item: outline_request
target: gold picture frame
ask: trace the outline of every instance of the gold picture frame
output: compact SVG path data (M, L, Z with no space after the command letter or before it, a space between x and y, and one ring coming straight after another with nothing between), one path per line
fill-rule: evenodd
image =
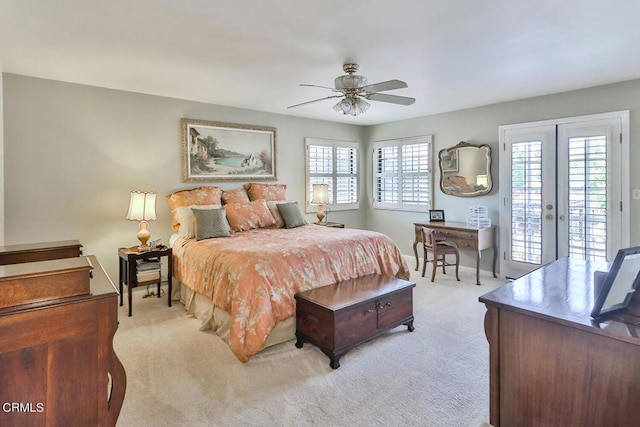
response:
M223 180L236 181L261 180L276 180L276 128L270 127L208 121L183 118L180 122L181 134L183 182L211 182Z

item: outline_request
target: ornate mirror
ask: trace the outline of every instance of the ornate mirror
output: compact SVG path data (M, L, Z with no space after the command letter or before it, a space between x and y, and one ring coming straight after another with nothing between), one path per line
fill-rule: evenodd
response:
M440 187L443 193L450 195L461 197L470 197L483 195L489 193L492 187L491 168L491 159L490 148L487 144L477 145L470 144L463 141L452 147L441 150L439 154L440 178Z

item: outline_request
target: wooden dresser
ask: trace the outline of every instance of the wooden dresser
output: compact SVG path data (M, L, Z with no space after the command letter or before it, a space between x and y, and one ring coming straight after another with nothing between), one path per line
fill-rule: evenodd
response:
M590 315L594 300L594 273L604 264L563 258L541 268L481 297L480 301L486 304L485 330L490 350L490 423L495 426L634 426L640 424L640 325L621 322L621 317L638 308L638 295L627 313L613 314L599 321L592 319Z
M113 351L113 338L117 328L118 292L94 256L0 266L0 299L9 301L0 311L0 426L115 426L124 398L126 383L125 370Z
M448 241L455 243L459 250L473 250L476 254L476 284L480 286L480 280L479 276L481 255L483 250L492 248L493 252L492 274L495 279L497 277L496 272L497 251L495 241L495 226L479 229L468 227L466 223L454 222L430 221L432 222L414 223L414 228L415 236L413 246L416 262L416 270L419 270L419 260L417 248L418 243L422 243L422 237L421 230L423 227L437 229L446 235Z

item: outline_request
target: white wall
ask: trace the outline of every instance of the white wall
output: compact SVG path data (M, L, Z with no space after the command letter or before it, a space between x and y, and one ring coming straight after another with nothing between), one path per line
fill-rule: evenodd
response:
M438 164L434 161L434 209L444 209L447 220L465 222L469 206L482 205L487 206L493 223L499 225L499 167L498 126L509 124L622 110L630 110L630 159L640 158L640 79L620 83L463 110L374 126L367 129L365 144L370 147L373 141L429 134L433 135L435 159L439 150L452 146L461 141L477 144L488 144L492 151L492 174L494 186L490 194L471 198L462 198L443 194L439 189ZM398 243L403 253L412 254L412 249L409 242L414 240L413 222L427 220L424 213L372 210L367 216L366 227L386 233ZM631 199L631 245L640 245L640 201ZM640 170L631 160L630 188L640 188ZM462 262L467 265L475 265L474 255L466 253ZM369 206L371 206L371 180L367 179L367 193ZM490 270L490 255L483 259L482 268ZM368 160L366 174L370 177L372 173L372 161Z
M6 210L6 244L12 244L77 239L84 245L84 253L96 255L113 280L117 281L117 247L137 245L137 224L124 219L127 210L130 190L156 191L159 195L157 205L158 220L150 224L152 238L162 238L166 243L170 235L170 211L163 196L175 190L202 185L182 182L179 119L186 118L276 127L277 182L288 184L288 198L304 203L304 137L359 141L362 134L362 127L266 113L40 79L10 74L4 74L4 87ZM350 227L362 227L364 220L362 211L331 212L331 220L344 222ZM240 188L241 182L210 183L230 188ZM316 221L315 215L309 214L307 220Z
M344 222L351 227L364 227L389 234L405 254L412 254L413 222L427 220L424 213L371 210L371 166L370 151L372 141L430 134L434 136L434 159L439 150L463 141L492 147L494 188L489 195L475 198L461 198L445 195L439 190L438 179L434 175L434 208L445 210L447 219L465 221L468 207L479 204L488 206L493 223L499 224L498 181L498 125L629 109L631 113L631 159L640 159L640 80L469 109L364 128L348 125L86 86L8 74L3 74L4 135L4 192L4 231L6 244L78 239L85 245L85 253L97 255L111 277L117 279L117 247L136 245L137 224L124 220L130 189L156 191L159 195L157 221L151 223L151 234L167 241L170 234L170 213L162 196L177 189L190 188L198 184L182 183L179 119L184 117L198 119L277 127L277 181L288 184L288 197L304 203L304 137L363 141L363 207L360 211L332 212L330 220ZM631 200L631 245L640 245L640 201ZM631 165L630 188L640 188L640 169ZM241 182L223 183L224 188L239 188ZM473 266L474 258L466 254L462 263ZM490 269L489 257L485 257L483 268ZM308 219L315 222L315 215L309 213Z

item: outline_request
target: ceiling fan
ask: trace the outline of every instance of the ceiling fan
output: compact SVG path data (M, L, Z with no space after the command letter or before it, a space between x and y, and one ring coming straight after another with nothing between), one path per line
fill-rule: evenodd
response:
M335 88L310 84L302 84L299 86L317 87L331 90L340 94L333 95L322 98L293 105L287 108L292 108L334 98L344 98L332 107L339 114L356 116L369 110L370 105L364 99L403 105L410 105L415 102L415 98L379 93L382 92L408 87L405 82L398 80L391 80L373 84L368 84L366 77L354 74L359 70L359 64L347 63L343 65L343 69L346 74L335 78L334 83Z

